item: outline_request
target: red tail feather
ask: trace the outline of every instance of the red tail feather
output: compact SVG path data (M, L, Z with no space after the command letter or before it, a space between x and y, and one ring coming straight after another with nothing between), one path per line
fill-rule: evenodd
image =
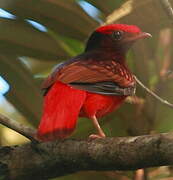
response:
M56 82L51 88L45 97L44 104L44 109L43 114L40 125L39 126L37 135L39 139L43 140L44 141L48 141L53 140L59 138L59 139L64 138L70 135L73 131L76 125L78 115L86 97L86 92L84 91L75 89L67 85L60 82Z

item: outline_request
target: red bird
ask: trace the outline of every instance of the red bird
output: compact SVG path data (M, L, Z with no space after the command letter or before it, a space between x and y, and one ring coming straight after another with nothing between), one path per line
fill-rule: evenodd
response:
M41 141L48 141L65 138L72 134L76 126L78 117L86 117L91 119L98 133L90 136L92 138L105 137L105 135L99 124L97 119L117 109L125 99L126 97L135 94L135 81L132 74L127 67L125 61L127 51L136 40L152 36L148 33L142 32L137 26L121 24L112 24L110 25L102 26L95 30L91 35L88 41L84 52L81 54L57 66L53 73L47 78L43 85L43 89L45 90L43 115L38 129L37 136Z

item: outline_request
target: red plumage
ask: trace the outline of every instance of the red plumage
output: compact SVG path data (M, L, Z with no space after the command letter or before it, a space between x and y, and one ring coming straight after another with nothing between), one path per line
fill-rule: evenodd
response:
M111 96L103 95L92 93L87 92L87 95L80 112L80 116L82 117L86 117L91 118L94 116L97 116L95 117L100 118L104 116L109 113L110 113L118 108L125 98L125 96Z
M98 123L97 119L117 109L127 96L135 94L135 81L132 74L128 69L125 63L125 56L127 51L134 41L138 39L150 36L148 33L143 33L137 26L118 24L99 27L90 37L84 53L64 63L59 65L43 84L43 88L45 92L43 113L37 134L38 140L47 141L68 137L74 130L79 116L90 118L98 132L98 135L93 135L90 137L105 137L105 135Z
M38 133L38 138L44 141L48 141L57 138L64 138L72 133L76 125L76 122L81 108L86 98L86 92L82 90L78 90L71 87L58 81L51 87L49 93L45 96L43 113L42 120L39 126Z

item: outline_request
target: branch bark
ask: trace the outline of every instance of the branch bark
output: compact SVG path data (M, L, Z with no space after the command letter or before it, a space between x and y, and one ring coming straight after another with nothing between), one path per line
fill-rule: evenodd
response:
M146 135L142 136L130 137L108 138L92 140L93 141L85 140L76 140L68 139L61 141L57 141L45 143L32 144L32 143L19 146L3 147L0 148L0 179L11 179L26 180L33 179L42 180L65 175L79 171L94 170L100 171L107 170L135 170L135 169L173 164L173 133L165 133L167 134Z
M20 123L5 116L1 114L0 115L0 124L2 124L7 127L15 131L29 139L33 142L37 142L36 137L35 139L36 134L36 130L32 128L25 126L22 124L20 124Z

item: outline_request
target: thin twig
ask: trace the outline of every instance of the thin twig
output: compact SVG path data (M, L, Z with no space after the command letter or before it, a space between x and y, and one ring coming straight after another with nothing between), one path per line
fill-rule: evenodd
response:
M162 103L172 108L173 108L173 104L169 103L168 101L163 99L148 88L135 76L134 77L137 83L151 95Z
M173 9L169 1L170 0L160 0L161 3L163 7L169 18L173 21Z
M36 133L37 132L33 129L25 126L16 121L6 117L7 116L5 116L1 114L0 115L0 124L2 124L7 127L15 131L29 139L33 142L37 142L37 141L34 137Z

